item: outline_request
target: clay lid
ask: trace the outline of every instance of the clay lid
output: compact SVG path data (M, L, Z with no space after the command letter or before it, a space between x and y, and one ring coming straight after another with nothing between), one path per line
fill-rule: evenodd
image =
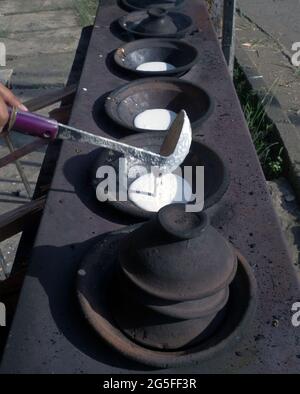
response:
M145 11L139 11L130 13L119 20L119 23L121 27L129 32L138 36L149 37L166 37L171 38L182 37L189 31L192 26L192 21L190 17L178 12L169 12L163 8L151 8Z
M136 28L138 32L144 33L152 35L156 35L177 34L177 28L172 18L168 15L167 11L161 8L152 8L147 11L148 17L144 19L140 22Z
M166 300L179 301L200 299L211 296L230 284L236 272L237 262L237 257L232 247L220 233L210 225L208 217L205 213L191 213L185 212L185 204L174 204L163 208L154 219L140 227L125 239L119 258L123 272L134 284L148 294Z
M185 2L185 0L122 0L122 4L123 4L128 8L131 10L140 10L149 8L154 7L158 7L168 9L181 7Z

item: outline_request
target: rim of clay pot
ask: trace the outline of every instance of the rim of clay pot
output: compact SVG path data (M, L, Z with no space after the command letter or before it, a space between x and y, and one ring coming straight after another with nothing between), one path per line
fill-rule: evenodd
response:
M126 7L131 10L143 10L152 7L162 7L168 9L178 9L182 7L184 5L185 1L186 0L177 0L176 4L168 4L168 2L161 0L161 3L153 4L148 4L145 6L140 6L132 4L130 0L121 0L121 4L122 4Z
M115 258L118 246L123 236L130 231L128 228L119 232L108 234L89 251L82 261L78 270L77 283L77 296L84 315L90 325L101 339L120 354L138 363L156 368L168 368L202 362L213 357L224 349L239 343L243 335L249 326L256 308L256 280L248 263L241 254L237 252L239 264L237 275L231 286L231 295L227 304L228 309L223 321L213 335L202 343L195 346L191 346L183 350L162 352L145 348L130 340L115 324L109 305L109 281L113 274ZM237 278L244 281L240 284L236 282ZM102 347L99 346L99 353ZM106 257L101 259L101 255Z
M179 17L184 25L184 27L179 30L175 33L163 33L145 32L137 30L133 27L138 27L139 25L138 23L144 20L149 17L147 9L143 11L135 11L121 17L118 21L120 27L129 33L137 37L148 38L152 37L153 38L180 38L184 37L187 33L191 31L193 26L193 22L191 17L187 15L177 12L171 11L167 11L167 16L174 20ZM132 27L129 27L131 23Z
M199 58L199 53L198 49L194 46L185 41L176 39L164 39L150 38L148 39L142 39L130 42L117 49L114 54L114 60L119 67L123 70L139 76L145 77L162 76L181 75L187 72L198 62ZM179 51L182 51L183 54L189 52L191 57L194 60L188 61L185 65L177 67L171 70L161 71L146 71L138 70L134 68L127 65L125 61L126 57L139 50L144 49L151 49L153 48L168 48ZM156 58L152 61L159 61L162 59Z
M167 233L171 235L180 240L185 240L194 238L200 236L208 225L211 223L208 216L204 211L198 212L186 212L185 208L185 204L178 203L174 203L164 207L159 211L157 216L160 224ZM184 212L184 215L179 216L179 212ZM174 219L174 213L178 216Z
M133 123L126 122L119 112L119 105L129 97L133 95L135 91L139 91L142 87L145 91L148 86L158 85L158 94L162 94L165 90L165 86L169 86L172 89L179 89L181 86L181 93L185 89L192 89L199 92L199 96L202 96L206 106L203 111L202 116L196 118L196 120L191 120L191 125L194 132L210 117L214 109L214 100L207 90L198 85L186 80L175 78L177 77L154 77L150 78L143 78L126 84L112 91L106 99L104 105L106 113L112 120L120 126L138 133L155 132L162 132L166 133L166 130L152 130L139 128L135 127ZM185 109L189 118L192 117L187 108L181 108L177 110ZM155 108L148 107L143 110L149 110ZM159 87L160 84L165 85L164 87ZM159 108L163 110L167 108Z

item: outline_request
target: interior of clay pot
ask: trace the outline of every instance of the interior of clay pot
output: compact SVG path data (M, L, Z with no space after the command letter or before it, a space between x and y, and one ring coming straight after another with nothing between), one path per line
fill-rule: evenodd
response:
M230 180L230 175L227 167L220 156L213 150L197 141L193 141L191 147L190 152L184 161L183 166L190 166L194 168L197 166L204 166L204 189L205 209L211 206L219 201L227 190ZM145 148L157 153L159 150L164 138L164 133L160 132L149 132L141 134L141 133L122 138L121 141L130 145ZM94 188L96 189L101 181L96 175L98 168L108 164L114 167L118 178L119 168L119 161L120 155L116 153L111 153L106 148L100 151L99 156L91 169L91 180ZM126 201L119 201L117 195L117 202L113 198L109 203L119 210L136 217L146 219L154 215L152 212L148 212L141 209L132 203L129 199ZM196 184L197 175L193 170L192 183ZM136 179L128 178L128 187ZM193 185L193 194L196 190Z
M178 40L152 39L147 39L145 40L138 40L128 44L122 48L118 49L115 53L114 59L120 67L126 70L143 76L166 75L172 75L182 73L189 70L197 61L198 57L198 50L193 46L187 43ZM175 68L171 70L161 71L143 71L137 70L138 67L149 62L162 62L170 65Z
M110 118L123 127L139 132L146 132L150 129L137 128L134 123L137 116L147 110L156 109L165 109L178 114L182 109L186 111L194 131L198 128L205 119L211 114L213 107L212 100L209 94L202 88L189 82L175 78L160 77L151 79L140 79L124 86L110 94L105 103L105 108L106 112ZM157 131L166 131L164 129Z

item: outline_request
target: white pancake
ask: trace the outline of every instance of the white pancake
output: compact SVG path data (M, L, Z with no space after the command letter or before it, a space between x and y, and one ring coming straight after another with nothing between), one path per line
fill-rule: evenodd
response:
M175 119L177 115L175 112L169 110L163 109L150 109L152 110L147 110L137 115L134 120L134 126L137 128L151 130L168 130Z
M192 196L192 190L190 184L182 178L174 174L164 174L158 178L151 173L142 176L134 181L131 185L128 192L129 199L138 207L145 211L152 212L158 212L161 208L174 202L181 203L179 202L186 203L190 201ZM155 181L156 185L156 194L155 191Z
M164 62L148 62L141 64L135 69L139 71L154 72L162 72L167 71L174 70L176 67L171 64Z

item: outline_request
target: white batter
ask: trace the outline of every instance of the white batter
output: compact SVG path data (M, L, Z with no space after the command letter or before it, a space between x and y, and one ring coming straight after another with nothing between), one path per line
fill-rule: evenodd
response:
M169 110L163 109L150 109L152 110L147 110L137 115L134 120L134 126L137 128L151 130L168 130L175 119L177 115L175 112Z
M164 62L148 62L141 64L135 69L139 71L154 72L162 72L167 71L174 70L176 67L171 64Z
M133 182L130 187L128 193L129 198L135 205L144 210L150 212L158 212L161 208L174 202L181 203L186 203L190 201L192 196L192 189L188 182L182 178L174 174L164 174L157 178L151 173L142 176Z

